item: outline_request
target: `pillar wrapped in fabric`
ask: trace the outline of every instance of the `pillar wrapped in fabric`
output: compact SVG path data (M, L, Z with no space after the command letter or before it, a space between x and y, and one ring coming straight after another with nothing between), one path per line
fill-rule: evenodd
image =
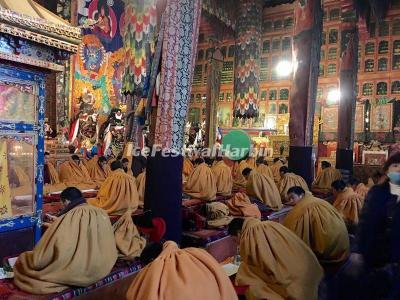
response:
M290 138L289 166L291 171L303 177L309 185L312 182L314 173L312 154L313 128L315 106L319 68L323 13L321 7L321 0L309 0L305 1L296 1L295 6L295 22L293 44L293 63L294 67L292 91L290 106L289 134Z
M236 41L235 62L235 70L234 93L235 100L234 115L235 118L254 118L258 117L259 109L258 102L260 71L260 58L261 44L262 22L263 1L259 0L243 0L238 2L237 37Z
M357 57L358 41L357 20L356 13L353 7L353 2L349 0L342 0L342 16L341 49L340 76L340 96L338 116L338 133L336 158L336 168L344 171L341 172L352 175L353 159L354 127L355 122L356 92L355 93L357 78Z
M181 154L184 138L184 129L190 95L191 86L196 55L198 35L200 22L201 0L167 0L162 25L164 29L162 56L160 93L157 111L157 117L155 127L154 146L160 148L163 152L157 152L155 156L149 157L146 175L145 208L153 210L153 215L164 218L167 227L165 238L180 243L182 233L181 220L182 176L182 170L183 162ZM161 155L165 153L175 153L171 155Z
M209 61L208 73L207 78L207 98L206 109L207 113L206 124L206 144L210 149L215 144L216 138L217 116L218 105L220 89L222 66L223 68L223 56L220 49L216 48L213 52L211 57Z

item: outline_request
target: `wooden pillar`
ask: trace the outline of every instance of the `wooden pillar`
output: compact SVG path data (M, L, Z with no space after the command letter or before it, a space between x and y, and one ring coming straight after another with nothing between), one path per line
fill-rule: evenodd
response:
M235 118L257 118L259 111L259 102L258 98L259 94L260 64L261 41L262 27L262 20L263 0L242 0L238 2L237 35L236 39L235 60L234 100L235 101L233 114Z
M290 135L289 168L295 173L301 175L310 185L314 176L313 151L313 127L315 107L319 68L323 13L321 7L321 0L300 0L295 2L295 20L293 44L293 63L294 67L292 93L290 104L289 137Z
M183 147L185 122L189 104L193 72L196 58L198 34L200 24L201 0L167 0L162 25L164 34L163 38L161 76L160 95L158 103L153 148L156 147L163 150L158 151L153 155L149 155L146 176L145 199L145 209L151 209L154 216L161 217L165 220L167 226L165 238L180 243L182 234L182 218L181 214L182 192L182 176L183 158L181 154Z
M206 96L207 94L206 111L206 131L205 146L211 148L214 146L216 139L217 115L220 89L222 66L223 68L223 56L219 48L215 48L210 57L208 65L207 84L207 89Z
M353 167L353 154L354 132L354 127L356 100L356 94L355 90L357 79L357 62L358 40L357 22L356 13L353 7L352 1L348 0L342 0L342 19L341 44L340 80L340 98L338 116L338 134L337 141L336 164L336 168L340 169L344 175L351 175Z

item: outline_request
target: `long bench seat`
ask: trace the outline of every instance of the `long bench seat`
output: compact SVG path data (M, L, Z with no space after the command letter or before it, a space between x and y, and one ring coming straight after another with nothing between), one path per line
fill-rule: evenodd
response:
M12 279L8 279L0 280L0 299L5 300L56 300L79 299L94 299L98 300L105 299L123 299L130 284L141 268L141 264L137 261L131 262L119 260L110 273L110 274L97 282L87 287L76 287L67 289L62 292L56 294L42 295L35 295L27 293L17 288L14 284Z

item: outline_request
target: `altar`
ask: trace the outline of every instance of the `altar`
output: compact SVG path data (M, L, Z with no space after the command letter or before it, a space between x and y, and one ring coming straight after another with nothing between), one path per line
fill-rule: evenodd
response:
M31 250L41 235L43 190L45 102L46 91L45 87L47 75L53 72L58 72L64 70L64 61L69 58L69 54L77 52L81 36L80 29L72 26L67 22L54 15L33 1L22 0L10 2L3 2L0 8L0 162L0 239L2 243L0 250L0 258L17 255L23 251Z

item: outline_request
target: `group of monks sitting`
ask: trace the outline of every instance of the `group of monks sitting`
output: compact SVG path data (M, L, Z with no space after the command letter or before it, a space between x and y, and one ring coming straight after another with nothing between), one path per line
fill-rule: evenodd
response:
M53 220L39 242L32 251L25 252L20 255L14 266L14 283L23 290L33 294L47 294L60 292L71 286L87 286L99 280L109 274L118 257L129 260L139 256L146 244L146 240L140 236L132 220L131 211L127 210L112 226L106 211L93 205L89 205L79 189L70 186L61 193L61 200L64 207L57 216L47 216Z
M244 159L237 163L231 169L221 156L216 156L215 161L209 160L210 164L207 164L203 158L196 158L193 164L189 158L185 157L183 172L184 181L183 192L193 198L207 201L211 201L215 200L217 195L226 197L232 195L232 190L244 190L253 202L263 205L272 210L279 210L287 201L287 192L291 186L299 186L308 191L308 186L304 179L300 176L290 172L288 168L280 158L275 159L272 166L268 166L267 162L262 158L258 159L256 163L253 158Z
M120 215L128 210L135 211L139 206L143 206L144 200L144 187L145 169L140 170L140 174L135 178L129 166L129 160L125 158L118 160L108 160L104 157L95 156L89 160L84 160L76 155L72 155L68 160L61 164L59 174L49 159L49 154L45 153L45 169L44 173L45 181L44 192L49 193L62 190L68 187L76 187L82 190L87 190L94 189L98 190L96 197L87 201L92 205L104 209L109 215Z
M95 157L85 163L75 155L61 165L59 175L46 156L45 180L48 185L66 186L60 197L64 208L46 231L34 250L21 254L14 267L15 284L23 290L36 294L58 293L70 286L87 286L99 280L110 272L118 257L129 259L142 255L148 265L134 278L125 299L238 299L233 286L214 258L204 250L194 248L180 249L174 242L167 242L162 246L149 245L145 248L146 241L140 236L132 220L131 213L144 202L145 169L135 179L128 166L129 160L108 162L104 157ZM240 251L241 263L235 281L238 286L249 286L248 299L317 299L318 288L324 273L340 268L349 258L350 245L348 232L356 226L368 187L352 179L348 187L341 179L340 173L327 163L323 163L323 168L311 187L332 190L335 197L333 204L314 197L302 177L290 172L284 161L276 158L270 167L264 159L244 159L231 168L220 156L213 162L198 158L193 163L186 157L183 169L183 191L191 197L207 201L215 200L216 195L231 196L235 188L240 190L227 202L232 215L241 217L229 220L229 233L237 238ZM259 210L264 206L272 210L279 210L284 204L293 207L281 224L270 221L261 221ZM72 186L83 188L99 188L96 198L85 200L79 190ZM123 216L112 226L107 214L118 214Z

